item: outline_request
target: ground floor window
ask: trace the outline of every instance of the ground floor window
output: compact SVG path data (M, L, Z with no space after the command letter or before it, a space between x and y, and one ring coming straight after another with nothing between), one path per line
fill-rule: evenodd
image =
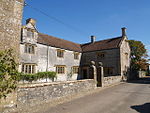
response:
M35 66L37 65L33 64L22 64L22 72L25 73L29 73L30 74L35 73Z
M115 70L111 67L104 67L104 76L109 76L113 75L113 70Z
M79 72L79 66L73 66L72 69L73 74L78 74Z
M57 66L56 67L56 73L59 74L65 74L65 66L61 66L59 65Z

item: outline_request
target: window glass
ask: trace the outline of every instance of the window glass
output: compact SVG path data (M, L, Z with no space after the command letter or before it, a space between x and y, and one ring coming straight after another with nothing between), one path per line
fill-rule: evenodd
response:
M74 53L74 59L79 59L79 53Z
M34 45L26 44L25 45L25 53L27 53L34 54L35 52L35 46Z
M64 74L65 72L65 66L56 66L56 72L59 74Z
M78 74L79 70L79 67L77 66L73 66L72 68L73 74Z
M62 57L60 58L64 57L64 50L62 50L58 49L57 52L57 57Z
M21 69L23 73L29 73L30 74L35 73L35 64L22 64L22 69Z

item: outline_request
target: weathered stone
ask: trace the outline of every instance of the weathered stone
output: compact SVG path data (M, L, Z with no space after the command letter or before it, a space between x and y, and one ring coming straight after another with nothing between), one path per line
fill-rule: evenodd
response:
M24 0L0 0L0 50L3 50L11 48L15 50L16 54L16 55L19 59L19 50L20 46L19 48L21 33L21 28L22 18L22 14L23 4Z
M77 81L72 81L57 83L53 83L41 84L31 85L23 86L18 88L17 97L17 105L18 109L23 109L38 105L43 103L50 102L52 103L54 99L56 99L69 96L70 95L72 95L86 91L96 88L95 85L95 81L93 80L81 80Z

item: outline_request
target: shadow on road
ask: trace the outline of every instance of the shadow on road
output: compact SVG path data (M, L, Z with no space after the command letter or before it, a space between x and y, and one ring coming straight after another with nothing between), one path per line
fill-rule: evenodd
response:
M132 106L130 107L140 113L150 113L150 103L146 103L142 105L138 105Z
M145 78L140 78L137 80L132 81L128 81L128 83L132 83L145 84L150 84L150 77L143 77ZM150 113L150 112L149 111L149 113Z

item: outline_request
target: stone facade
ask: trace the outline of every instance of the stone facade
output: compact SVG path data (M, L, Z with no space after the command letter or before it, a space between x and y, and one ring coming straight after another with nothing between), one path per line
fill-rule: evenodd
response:
M24 0L0 0L0 50L2 50L10 48L14 49L18 56L19 52L20 47L19 46L21 34L21 30L22 16L22 11L24 3Z
M57 70L57 66L63 66L64 70L64 73L59 74L58 72L57 75L57 79L54 80L57 81L65 81L69 80L88 79L93 79L92 71L91 71L90 66L90 62L94 60L97 70L97 76L101 76L100 73L101 73L99 69L98 68L98 64L100 61L103 65L104 76L122 76L123 79L126 79L129 73L130 61L130 49L129 45L127 41L127 37L125 32L125 28L122 29L122 35L123 36L110 39L99 41L95 41L95 37L94 36L90 37L92 42L90 42L86 44L77 44L63 40L64 39L55 38L51 36L45 35L40 36L42 35L36 29L36 22L35 20L31 18L27 20L26 25L22 27L22 34L20 48L20 54L21 52L20 61L21 61L19 69L21 72L24 64L34 65L35 69L34 73L38 72L51 71L55 71ZM26 51L26 45L31 45L34 49L34 53L32 54L24 52ZM57 56L57 50L60 50L59 49L63 51L63 57L61 57L61 58ZM72 68L74 67L79 67L79 69L78 73L72 73ZM74 59L74 53L77 52L78 54L78 59ZM60 42L58 46L58 41ZM100 78L102 77L98 77L96 78Z
M112 75L121 75L120 68L120 56L119 52L120 54L119 48L115 48L117 49L104 50L89 52L83 53L82 56L82 62L81 64L82 68L86 68L87 66L87 71L90 71L88 67L89 67L90 63L90 61L95 61L96 63L101 62L102 62L104 68L111 67L113 67L113 71ZM97 57L97 53L105 53L105 56L103 58L99 58ZM88 73L87 78L91 78L89 77L91 76L89 72L86 73ZM107 76L105 72L104 75L105 76ZM84 78L84 75L82 74L83 75L82 78ZM97 63L96 66L98 65Z
M57 47L53 47L49 45L41 44L37 42L38 34L35 27L37 26L32 24L33 20L35 25L35 21L33 19L29 19L28 21L27 19L27 25L23 26L22 31L22 35L20 47L20 55L21 53L20 60L20 64L19 71L22 71L22 65L25 64L34 64L35 66L35 72L55 71L56 71L56 66L64 66L65 68L65 72L62 74L57 74L57 79L56 77L55 81L62 81L73 80L77 80L79 76L79 74L75 73L72 72L72 68L76 66L79 67L80 63L81 54L82 53L78 52L78 59L74 59L74 52L77 52L72 50L68 50L61 48ZM29 44L34 46L34 54L25 53L25 48L26 44ZM57 50L60 49L64 51L64 57L61 58L57 57ZM28 31L30 31L33 33L33 37L28 37L27 34Z
M127 41L127 37L124 37L121 42L120 47L112 49L103 50L87 52L82 53L82 57L81 60L82 60L81 64L81 68L85 69L87 71L87 75L86 78L90 78L90 76L91 76L89 71L90 71L89 67L90 63L90 61L93 61L97 63L97 68L98 66L98 62L102 62L104 69L104 74L105 78L107 76L119 76L117 75L125 77L124 79L127 79L125 78L129 75L130 61L130 48ZM98 54L101 53L105 55L102 57L98 57ZM84 77L85 79L83 69L81 73L83 79ZM111 69L111 73L108 72L108 68Z
M81 80L77 81L72 81L57 83L38 84L34 85L21 86L18 88L17 95L17 106L21 111L32 107L33 106L41 105L45 103L51 103L56 99L63 98L61 97L66 97L70 95L75 95L79 93L86 92L89 90L95 89L96 87L95 81L93 80Z

